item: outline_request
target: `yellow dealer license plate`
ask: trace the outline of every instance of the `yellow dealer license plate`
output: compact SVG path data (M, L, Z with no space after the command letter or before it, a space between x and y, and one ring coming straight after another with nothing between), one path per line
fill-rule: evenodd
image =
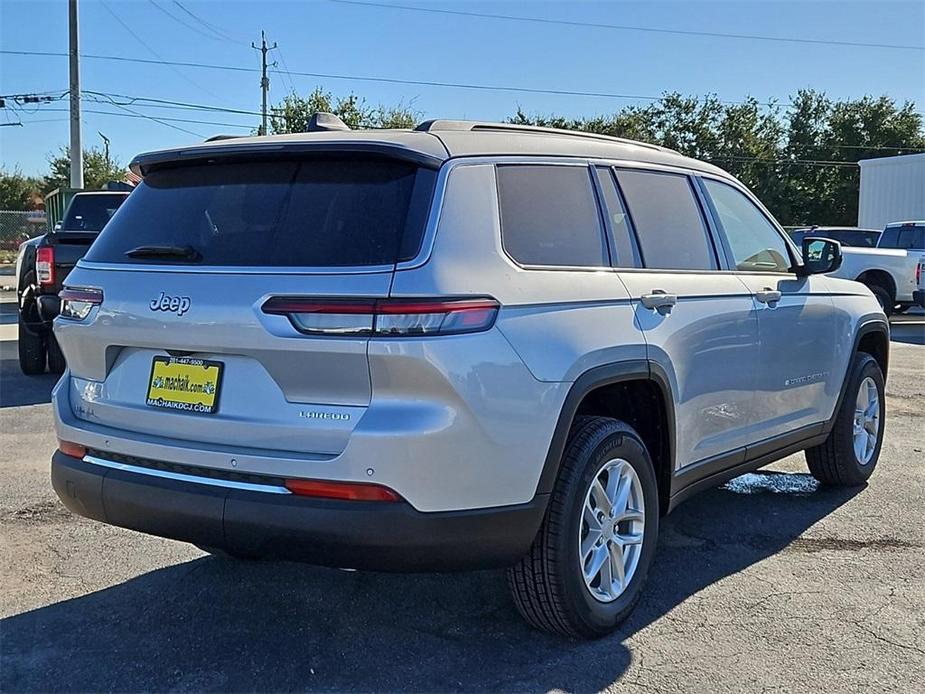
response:
M223 363L219 362L192 358L155 356L153 361L146 402L149 406L203 414L211 414L217 411L223 368Z

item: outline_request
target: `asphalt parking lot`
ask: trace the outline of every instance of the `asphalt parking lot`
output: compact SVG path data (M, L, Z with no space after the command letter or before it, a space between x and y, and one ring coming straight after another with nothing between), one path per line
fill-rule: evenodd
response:
M785 692L913 691L925 678L925 316L902 317L895 322L891 372L887 387L887 436L878 469L867 488L848 490L818 488L798 455L691 500L665 520L647 594L629 621L613 637L590 643L572 642L530 631L515 613L501 572L410 576L347 572L282 563L239 563L210 557L190 546L101 525L70 515L57 501L48 482L49 459L54 447L49 401L54 376L26 378L17 369L14 305L0 304L0 685L1 691L322 690L391 691L493 690Z

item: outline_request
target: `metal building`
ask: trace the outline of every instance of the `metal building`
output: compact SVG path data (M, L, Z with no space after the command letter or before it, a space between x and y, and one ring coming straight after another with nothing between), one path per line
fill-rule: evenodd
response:
M925 219L925 153L863 160L860 161L860 178L858 227L880 229L884 228L890 222Z

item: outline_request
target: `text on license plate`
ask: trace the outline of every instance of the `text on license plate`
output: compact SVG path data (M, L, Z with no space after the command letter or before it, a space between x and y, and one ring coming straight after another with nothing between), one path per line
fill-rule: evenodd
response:
M146 402L150 406L203 414L211 414L217 411L223 368L222 362L183 357L154 356Z

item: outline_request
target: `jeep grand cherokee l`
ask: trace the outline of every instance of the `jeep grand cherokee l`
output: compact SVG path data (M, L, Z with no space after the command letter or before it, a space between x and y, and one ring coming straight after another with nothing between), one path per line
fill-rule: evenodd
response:
M803 449L813 476L828 484L862 485L877 464L883 433L889 325L865 286L824 276L841 261L838 242L808 238L800 252L754 196L726 172L659 147L594 135L485 123L430 121L411 131L349 131L330 116L316 119L316 132L223 141L140 155L131 167L145 178L68 278L55 330L69 366L53 395L59 449L52 462L53 487L68 508L91 519L187 542L234 557L278 557L344 568L411 571L506 567L517 608L535 627L590 638L613 630L639 598L655 551L659 519L689 495Z

